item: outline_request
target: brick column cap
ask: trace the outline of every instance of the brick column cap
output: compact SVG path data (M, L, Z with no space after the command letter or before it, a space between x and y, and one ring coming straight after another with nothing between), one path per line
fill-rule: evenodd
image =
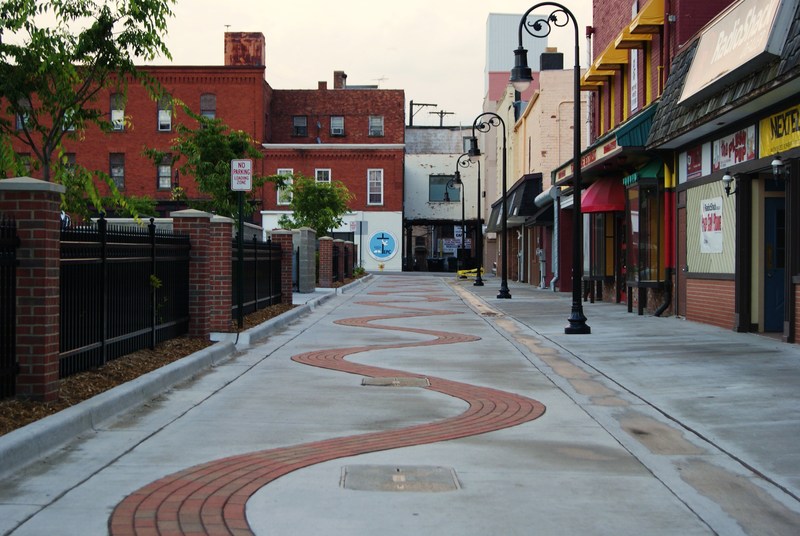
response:
M334 239L334 242L340 243L344 243L345 241L342 239Z
M169 217L176 218L195 218L200 219L204 218L213 223L235 223L235 220L231 218L210 213L194 209L187 209L185 210L171 212Z
M67 189L62 185L29 177L16 177L0 180L0 191L32 191L50 192L60 194L64 193Z
M326 236L324 237L320 237L319 240L322 241L331 241L335 240L331 237Z
M276 230L269 231L267 232L271 235L291 235L293 231L289 230L275 229Z

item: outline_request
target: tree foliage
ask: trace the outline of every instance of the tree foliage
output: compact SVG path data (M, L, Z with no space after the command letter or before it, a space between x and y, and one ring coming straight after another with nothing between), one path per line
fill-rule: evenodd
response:
M185 104L175 102L185 114L197 122L196 129L179 122L176 128L177 135L172 141L170 147L166 152L149 148L145 152L156 163L160 163L166 158L172 158L172 163L177 166L182 175L193 177L200 192L206 195L208 199L187 200L188 204L194 208L238 219L238 193L230 190L230 161L236 159L258 159L263 156L258 150L255 142L245 131L233 130L220 119L204 117L190 110ZM253 213L253 192L244 192L248 201L243 208L245 217ZM253 172L253 191L262 186L269 178L259 175ZM185 198L184 191L175 189L172 197ZM273 178L277 182L281 183L280 178Z
M1 138L16 138L31 150L31 163L20 162L12 152L0 151L0 173L15 172L24 164L40 170L43 179L61 182L74 192L83 189L93 203L101 202L92 175L108 184L114 204L130 208L109 176L89 170L77 170L67 165L62 153L63 139L80 139L87 125L94 124L105 130L111 129L107 102L97 102L101 89L116 85L123 94L130 79L143 83L155 93L157 89L155 82L136 70L134 62L140 60L149 61L160 55L171 57L162 37L167 32L167 19L172 16L171 6L175 0L4 0L0 5L0 97L6 116L0 119L0 143L7 145Z
M342 224L344 215L349 211L349 202L354 198L345 185L339 181L334 181L330 183L318 182L314 179L296 173L285 186L290 189L291 197L290 207L293 211L291 215L285 215L280 218L279 224L286 228L308 227L314 229L318 236L325 236Z

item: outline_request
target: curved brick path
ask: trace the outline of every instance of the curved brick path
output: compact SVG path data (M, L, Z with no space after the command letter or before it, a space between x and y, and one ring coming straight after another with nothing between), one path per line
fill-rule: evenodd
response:
M431 390L462 399L470 405L466 412L456 417L412 427L333 439L235 456L202 464L168 476L141 488L118 504L109 521L110 533L115 536L136 535L252 535L245 516L246 501L262 487L282 476L301 468L339 458L390 449L431 443L475 435L514 426L537 418L545 412L544 406L537 401L511 393L413 373L347 362L346 356L366 351L460 343L479 340L474 336L435 330L375 324L379 321L408 317L454 314L450 311L422 309L403 305L369 301L359 304L403 310L402 313L353 318L337 321L338 324L375 329L401 331L431 336L430 340L403 343L326 349L296 355L291 358L299 363L370 377L379 376L429 378ZM412 292L430 293L432 289L398 290L407 297ZM426 301L442 301L447 299L425 296ZM382 291L373 295L393 294Z

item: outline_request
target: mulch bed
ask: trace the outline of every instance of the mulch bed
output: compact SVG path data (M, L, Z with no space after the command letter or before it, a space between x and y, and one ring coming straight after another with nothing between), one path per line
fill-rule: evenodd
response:
M59 411L184 357L211 345L211 342L203 339L181 337L160 343L154 350L146 349L135 352L109 362L103 367L74 375L62 380L59 392L59 399L48 403L14 399L0 400L0 436ZM244 328L248 329L294 308L292 304L277 304L248 315L244 318ZM232 330L236 332L236 325L234 321Z

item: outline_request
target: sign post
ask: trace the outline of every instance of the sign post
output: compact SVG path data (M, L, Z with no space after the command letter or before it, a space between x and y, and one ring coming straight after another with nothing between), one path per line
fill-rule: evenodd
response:
M252 190L252 160L246 159L235 159L231 161L231 190L237 192L238 200L238 213L237 246L238 259L237 268L237 326L240 331L243 326L244 278L243 225L244 197L244 192Z

